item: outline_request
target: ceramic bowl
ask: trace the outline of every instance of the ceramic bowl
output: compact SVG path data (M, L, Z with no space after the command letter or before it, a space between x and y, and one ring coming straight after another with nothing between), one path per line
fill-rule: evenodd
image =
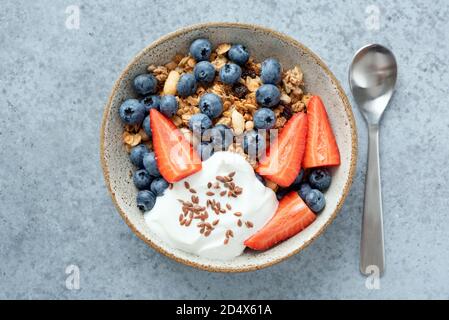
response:
M339 82L319 57L306 47L290 37L266 28L252 25L229 23L209 23L185 28L165 36L151 44L134 57L121 74L114 86L108 102L105 108L101 130L101 161L107 186L117 210L136 235L157 251L181 263L210 271L239 272L260 269L277 263L301 251L320 235L333 220L340 209L350 189L355 170L357 151L356 127L350 104ZM132 79L137 75L144 72L149 64L159 65L167 63L177 53L187 53L191 42L200 37L208 38L214 46L223 43L241 43L246 45L258 62L268 57L275 57L280 60L284 68L290 68L300 64L304 74L306 92L320 95L326 106L341 154L341 165L333 171L333 182L326 194L327 206L313 224L295 236L264 252L248 252L230 261L213 260L200 257L169 247L166 243L151 233L144 221L142 213L137 209L135 197L137 193L130 175L133 168L122 142L123 127L118 114L118 109L122 101L135 95L131 87Z

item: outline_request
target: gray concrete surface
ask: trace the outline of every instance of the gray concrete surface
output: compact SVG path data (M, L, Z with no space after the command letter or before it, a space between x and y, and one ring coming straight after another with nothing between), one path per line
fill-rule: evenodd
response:
M222 1L21 1L3 0L0 13L0 298L12 299L19 298L82 299L89 298L177 298L184 299L259 298L266 299L363 298L449 298L449 224L448 213L449 150L448 146L449 128L448 90L449 78L449 1L331 1L251 1L232 0ZM368 42L378 42L390 46L397 55L400 71L398 90L385 116L381 132L387 271L381 281L379 290L368 290L358 270L359 246L366 146L366 130L360 114L356 111L360 137L360 159L352 191L341 213L325 234L301 254L269 269L245 274L213 274L189 268L165 258L148 247L131 232L116 212L106 191L99 162L99 130L102 110L113 83L121 70L139 50L165 33L187 25L208 21L233 21L255 23L273 28L297 38L325 59L348 92L346 77L348 65L355 50ZM69 290L66 286L66 266L74 264L80 267L80 290ZM80 6L80 29L66 29L66 7L73 4ZM379 25L376 27L376 6L379 10Z

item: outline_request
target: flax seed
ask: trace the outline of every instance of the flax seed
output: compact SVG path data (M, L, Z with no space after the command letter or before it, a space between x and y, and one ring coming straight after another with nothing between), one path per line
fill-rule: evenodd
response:
M213 192L209 191L205 194L208 196L213 196L216 194Z
M226 238L224 241L224 245L227 245L229 241L229 238Z
M190 225L192 221L193 220L188 220L185 224L186 227L190 226Z
M184 219L180 221L181 226L183 226L185 224L186 220L184 220Z
M208 182L207 187L209 190L212 186L212 183L210 182Z
M232 209L231 205L228 203L227 202L226 207L229 211L230 210Z
M241 217L242 215L242 213L240 212L235 212L234 215L238 217Z
M197 193L195 189L191 188L188 190L192 193L196 194Z
M253 223L249 221L246 221L245 224L247 228L252 228L253 227Z
M190 189L190 184L186 181L185 180L184 185L186 189Z
M232 172L227 175L231 178L234 177L235 173L236 172Z
M219 223L219 219L215 220L212 222L213 227L214 226L215 226Z
M217 180L220 182L222 182L222 183L226 182L224 178L225 177L219 176L217 176L216 179Z
M207 237L210 235L211 231L210 229L208 230L204 233L204 236Z
M242 220L240 219L238 219L237 224L240 228L242 225Z
M221 197L225 196L227 192L226 190L222 191L221 190L220 195Z
M230 237L234 237L233 231L231 230L227 230L229 231L229 235Z
M183 219L183 214L180 214L179 217L179 221L180 223Z

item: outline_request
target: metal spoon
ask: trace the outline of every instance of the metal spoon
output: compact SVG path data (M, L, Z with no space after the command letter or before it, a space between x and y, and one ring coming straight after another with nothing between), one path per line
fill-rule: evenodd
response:
M364 207L361 242L361 251L360 269L363 274L368 275L373 273L382 274L385 266L381 187L379 159L379 123L393 93L397 77L397 65L396 60L392 52L383 46L376 44L372 44L362 48L355 54L349 70L349 80L352 93L367 124L369 141L368 150L368 166L366 176Z

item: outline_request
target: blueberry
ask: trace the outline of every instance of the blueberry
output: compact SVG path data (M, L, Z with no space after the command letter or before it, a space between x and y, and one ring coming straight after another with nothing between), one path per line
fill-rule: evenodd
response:
M255 112L253 118L254 123L254 127L257 129L270 129L274 127L276 122L276 118L275 114L271 109L265 108L261 108Z
M162 196L165 190L168 188L169 184L165 179L161 177L162 178L157 178L152 181L151 186L151 191L157 196Z
M257 173L255 173L257 179L265 186L266 186L266 182L264 178L260 175Z
M132 125L141 123L145 116L145 109L144 107L138 100L134 99L128 99L123 102L119 108L119 114L123 122L123 123Z
M136 187L140 190L149 190L153 179L147 171L143 169L141 169L134 172L133 177L133 181Z
M281 188L277 190L276 193L277 200L279 201L287 194L292 190L288 188Z
M230 145L232 144L234 135L230 128L223 124L219 124L214 127L206 131L204 135L205 140L210 142L213 146L215 151L223 151L227 150Z
M259 105L270 108L275 106L279 103L280 99L280 92L278 88L274 85L270 84L265 84L263 85L257 89L256 94L256 99Z
M243 66L248 62L250 55L246 47L240 44L237 44L232 46L228 52L228 58L235 63L241 66Z
M152 134L150 122L150 115L147 115L144 119L142 123L142 126L144 130L148 137L152 138Z
M156 92L157 88L157 79L151 74L140 74L134 78L133 85L134 89L138 94L143 95L153 94Z
M143 104L146 111L147 112L154 108L154 109L159 110L160 104L160 96L156 95L151 95L144 97L141 101L142 105Z
M150 153L146 153L143 158L143 165L150 175L154 177L160 177L161 175L159 171L154 152L148 152Z
M192 116L189 120L189 128L196 134L200 134L211 127L212 126L212 122L210 118L205 114L201 113L197 113Z
M290 186L291 189L297 190L299 189L301 184L304 177L304 169L301 168L301 169L298 175Z
M197 63L194 68L194 74L196 81L203 84L207 84L212 83L215 77L215 68L210 62L206 61L202 61L198 63Z
M307 194L305 198L305 201L308 206L313 212L318 213L322 211L326 204L325 198L322 192L316 189L311 189Z
M278 60L273 58L269 58L264 61L263 62L261 66L261 79L264 84L278 84L281 80L282 67Z
M160 110L164 115L168 117L172 117L177 113L178 109L178 103L175 96L171 95L166 95L161 97L160 106Z
M212 144L211 143L207 143L203 142L199 144L198 143L197 149L196 147L197 152L200 157L202 161L204 161L208 159L212 156L214 152L214 148Z
M298 191L299 196L304 200L305 200L308 193L312 190L311 186L307 183L304 183L300 184Z
M202 113L206 114L208 116L212 119L217 118L222 113L223 109L223 105L220 97L217 95L213 93L207 93L202 96L201 97L199 103L199 107Z
M130 159L133 164L139 168L143 168L143 158L145 154L149 152L149 150L145 144L139 144L131 149L130 155Z
M156 197L154 193L150 191L146 190L142 190L138 192L137 199L137 205L140 210L144 212L151 210L154 206L156 201Z
M313 188L317 189L321 191L326 191L329 187L331 183L331 176L328 170L323 168L321 169L314 169L310 174L308 179L311 186Z
M192 56L197 62L209 60L210 54L211 56L212 46L208 39L198 39L194 41L193 41L190 47L190 53Z
M232 85L238 82L241 76L242 72L241 68L237 64L231 63L227 63L221 68L219 73L220 79L220 81L226 84Z
M255 159L260 158L264 153L266 148L266 144L265 137L262 135L253 130L249 131L248 131L244 134L243 141L243 145L244 151L250 158Z
M186 73L181 76L177 84L177 92L179 96L183 97L187 97L194 94L195 93L197 89L197 85L196 80L194 75L190 73Z

